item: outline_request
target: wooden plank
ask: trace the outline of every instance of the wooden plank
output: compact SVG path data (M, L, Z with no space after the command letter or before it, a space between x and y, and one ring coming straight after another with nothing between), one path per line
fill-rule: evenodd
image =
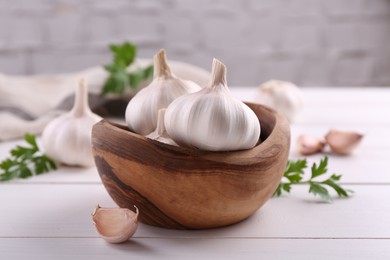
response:
M390 153L390 148L382 149L366 149L360 148L352 156L339 156L331 154L326 154L329 158L328 169L330 173L336 173L342 175L341 183L354 184L390 184L390 171L387 167L388 156ZM52 184L102 184L96 168L83 169L64 167L61 166L58 170L54 171L27 179L14 180L8 183L17 184L29 185ZM317 163L323 158L324 154L319 154L308 156L301 156L297 154L293 147L289 158L293 160L306 158L308 161L308 166L315 162ZM306 172L308 177L310 173L310 168L309 167Z
M390 89L383 87L311 87L301 87L304 98L305 106L317 107L329 106L330 104L334 106L343 106L347 104L352 105L360 105L364 104L376 106L381 105L390 106ZM234 86L229 88L233 95L242 100L255 101L257 90L258 87L238 86Z
M346 106L338 107L330 106L321 108L305 107L299 115L298 119L295 124L298 125L324 125L329 127L348 126L358 127L366 125L390 126L390 106L382 106L374 107L364 103L359 106Z
M340 156L329 154L329 170L343 175L342 182L349 183L390 183L390 174L387 168L388 155L390 154L390 138L387 137L390 131L390 127L378 127L366 125L360 128L361 132L366 134L361 144L351 156ZM58 170L39 176L23 180L14 180L13 183L37 184L44 183L93 183L97 184L102 183L95 167L89 168L68 167L61 165ZM293 125L291 128L291 140L290 159L304 158L296 153L296 141L298 136L302 134L306 134L318 137L324 136L329 129L327 126L299 126ZM8 155L8 151L17 144L24 143L20 141L16 141L0 143L0 159L4 158ZM323 157L323 153L317 155L305 156L310 163L318 161Z
M390 171L387 162L390 151L390 147L378 149L370 147L365 150L364 143L351 156L340 156L327 153L308 156L302 156L297 154L294 141L293 141L289 158L293 160L307 158L309 165L315 162L319 162L325 154L329 157L329 173L336 173L342 175L342 183L357 184L361 184L390 183ZM9 183L30 185L41 184L100 184L101 182L99 175L96 168L91 168L85 169L60 166L58 170L54 171L27 179L20 179L12 181ZM308 175L310 169L308 169Z
M365 134L365 135L361 143L350 156L340 156L331 153L329 148L325 148L323 153L307 156L300 155L297 151L297 139L299 135L304 134L316 137L321 138L329 131L329 127L319 126L292 126L291 131L291 142L290 157L291 159L306 158L310 164L317 162L326 154L329 158L329 171L338 173L343 175L342 182L347 183L390 183L390 170L387 169L387 163L390 153L390 138L388 138L388 134L390 131L390 127L385 127L363 126L359 131Z
M340 156L331 154L327 154L328 158L328 174L335 173L342 175L341 183L356 184L390 184L390 169L388 169L388 160L390 153L390 149L383 149L380 151L373 149L369 149L367 150L359 150L355 152L355 154L348 156ZM306 158L309 166L306 170L307 177L310 176L310 168L313 163L319 163L321 159L326 155L322 154L318 154L309 156L299 156L295 153L290 155L290 159L302 159Z
M390 128L380 128L376 130L373 128L366 128L367 132L361 144L351 156L340 156L329 154L329 170L343 175L342 181L348 183L390 183L390 173L387 166L388 155L390 154L390 138L387 138L387 133L390 133ZM60 166L58 170L46 174L23 180L14 180L13 183L35 184L46 183L93 183L97 184L102 183L95 167L89 168L81 168ZM308 134L319 137L324 135L329 128L324 127L292 127L292 131L290 157L292 159L303 158L307 158L310 163L318 161L322 158L323 154L301 157L296 151L296 143L297 137L301 134ZM0 159L7 156L6 150L9 143L0 144Z
M293 187L292 194L279 198L272 198L266 205L245 221L228 227L216 229L196 231L184 231L164 229L141 224L135 237L172 238L237 238L241 237L254 238L289 238L293 237L308 238L381 238L390 239L390 204L388 200L390 193L389 185L351 185L346 187L352 189L356 192L353 198L337 200L332 203L325 203L307 194L308 186ZM98 202L103 206L115 206L102 185L70 185L62 184L50 185L40 184L32 185L10 184L1 184L0 189L0 205L2 205L2 214L0 214L0 237L98 237L91 222L90 213Z
M323 139L330 129L334 128L335 129L347 131L355 131L360 133L364 135L363 139L356 150L358 152L363 150L372 149L370 150L377 149L390 148L390 140L389 136L390 130L390 126L366 125L362 125L357 127L335 126L331 126L323 125L319 126L303 125L297 125L293 124L291 127L291 144L294 149L295 147L298 136L303 135L308 135L322 139Z
M345 104L352 105L358 105L365 104L375 106L381 105L390 106L390 89L385 87L303 87L302 90L304 94L305 102L307 105L314 106L324 106L331 104L335 106L344 106Z
M138 259L142 260L157 259L219 259L223 260L230 259L296 259L339 260L352 259L356 260L377 259L390 259L390 240L348 239L317 239L313 240L307 239L215 239L211 238L185 239L167 239L135 238L123 244L114 245L105 243L101 238L31 238L1 239L0 258L9 260L14 259L82 259Z
M390 90L385 88L345 88L340 87L334 88L302 88L305 100L303 110L299 115L298 120L294 123L297 125L326 125L330 127L345 126L351 126L371 124L390 126ZM255 101L256 88L250 87L238 87L231 88L233 95L242 100Z

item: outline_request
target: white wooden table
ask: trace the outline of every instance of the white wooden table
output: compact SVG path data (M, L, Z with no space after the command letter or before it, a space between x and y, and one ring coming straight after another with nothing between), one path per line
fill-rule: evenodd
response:
M330 203L325 203L309 194L306 186L293 187L292 193L279 198L272 198L250 218L238 224L223 228L198 231L187 231L169 230L140 224L135 236L125 244L109 245L96 234L90 214L97 203L109 207L115 205L103 187L95 168L81 169L61 167L58 171L24 180L18 180L0 184L0 259L184 259L300 259L390 259L390 88L304 88L305 107L298 122L292 125L292 146L290 157L297 158L295 151L296 136L305 133L321 137L331 128L358 130L365 134L364 140L354 154L348 157L329 155L329 170L343 175L340 183L356 192L350 199L337 199ZM244 100L252 100L255 88L233 88L234 95ZM4 158L8 152L18 141L0 143L0 159ZM318 161L322 155L308 157L309 162Z

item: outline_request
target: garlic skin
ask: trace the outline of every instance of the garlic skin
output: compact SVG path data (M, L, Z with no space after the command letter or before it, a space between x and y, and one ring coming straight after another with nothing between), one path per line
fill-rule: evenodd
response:
M310 155L315 154L321 152L325 145L325 142L318 138L307 135L302 135L298 137L297 142L297 151L302 155Z
M158 117L156 130L146 136L146 138L152 139L157 141L171 145L177 146L177 145L169 136L165 128L164 121L165 113L166 109L160 109L158 112Z
M91 112L88 103L88 93L87 86L83 78L81 79L76 92L74 105L71 111L52 120L44 129L42 135L42 143L45 153L50 157L56 161L67 165L74 166L90 167L94 165L94 161L92 152L91 139L92 126L103 118Z
M303 99L303 95L300 89L294 84L290 82L275 80L271 80L262 84L259 89L256 96L254 102L262 104L268 106L286 116L290 122L290 123L295 121L299 112L302 110L304 102Z
M328 144L332 152L336 154L344 155L348 155L352 153L352 152L358 145L361 141L363 137L363 135L359 133L351 131L343 131L332 129L326 134L325 139L326 143Z
M188 94L178 98L169 105L165 114L165 127L170 137L178 144L197 148L210 151L231 151L236 150L249 149L255 146L259 140L260 134L260 123L254 112L242 102L232 96L227 86L226 77L226 66L215 58L212 67L212 78L209 86L204 88L196 93Z
M131 237L132 237L136 230L138 225L138 221L137 221L139 213L138 208L134 206L136 210L136 213L126 208L101 208L98 204L92 214L92 220L95 226L97 231L101 237L105 240L110 243L122 243L126 241Z
M130 100L126 109L126 122L130 130L145 136L149 134L155 130L157 126L157 118L159 109L165 108L174 100L178 97L188 93L199 91L200 87L194 82L177 78L174 74L172 74L166 60L165 50L161 49L158 53L154 55L154 79L148 86L142 89Z

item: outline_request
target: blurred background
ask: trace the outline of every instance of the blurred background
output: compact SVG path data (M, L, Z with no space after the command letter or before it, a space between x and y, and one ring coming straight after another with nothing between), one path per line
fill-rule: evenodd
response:
M271 78L291 81L302 86L390 86L390 0L187 0L88 0L82 1L72 0L0 0L0 73L29 75L34 74L71 72L98 65L108 64L111 60L111 54L107 46L113 43L118 44L128 40L138 45L138 57L149 58L161 48L166 48L169 59L184 61L210 70L212 57L218 58L228 66L228 82L232 85L257 85Z

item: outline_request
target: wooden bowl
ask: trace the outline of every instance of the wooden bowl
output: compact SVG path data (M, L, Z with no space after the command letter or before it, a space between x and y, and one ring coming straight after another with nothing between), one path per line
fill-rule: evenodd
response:
M139 220L144 223L167 228L182 229L201 229L218 227L232 224L243 220L252 214L272 196L282 177L287 163L290 144L290 131L287 119L274 111L261 105L246 103L256 113L261 123L261 136L258 145L251 149L231 152L210 152L187 148L172 146L145 138L128 130L127 126L116 125L103 120L94 125L92 133L92 142L95 161L102 181L111 197L119 206L132 209L135 204L140 210Z

